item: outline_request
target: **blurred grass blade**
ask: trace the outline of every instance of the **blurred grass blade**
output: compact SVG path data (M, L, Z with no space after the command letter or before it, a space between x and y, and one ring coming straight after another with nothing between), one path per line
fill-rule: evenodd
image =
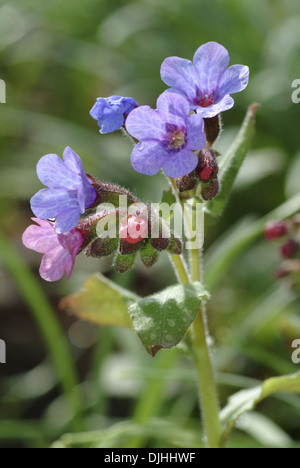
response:
M81 427L80 419L83 409L83 401L79 389L79 385L77 373L69 347L54 313L49 304L40 286L27 266L3 233L0 232L0 256L3 261L5 266L15 281L19 289L30 309L44 339L62 388L68 401L74 417L75 424Z
M162 371L162 375L154 376L147 381L145 390L141 394L136 403L135 409L132 418L135 423L140 424L144 424L152 418L158 416L160 411L164 404L165 392L167 386L169 382L165 379L166 374L173 368L178 360L178 354L177 350L167 351L160 353L153 362L153 366L152 370L157 371ZM136 435L126 443L125 448L140 448L144 447L145 438L141 435Z
M295 214L300 211L300 193L299 193L261 219L251 222L248 217L238 223L234 228L224 235L216 242L212 245L206 255L208 258L205 275L205 283L209 289L214 288L230 266L240 253L244 251L247 247L259 237L263 235L265 224L270 220L278 220L285 219Z
M127 439L134 437L143 437L160 443L164 443L163 447L197 448L201 448L201 439L202 435L198 427L190 427L182 426L178 420L171 421L163 419L153 418L144 424L138 424L130 420L119 422L103 430L73 434L65 434L52 446L53 448L61 446L71 448L80 448L84 447L95 448L125 448Z
M48 422L47 423L33 420L32 421L8 420L2 420L0 426L0 440L12 441L13 440L25 440L27 441L31 439L36 440L42 439L46 439L58 437L61 429L56 427L50 426Z
M298 373L280 377L276 377L268 379L260 385L251 389L241 391L230 397L228 405L221 411L222 430L223 436L222 441L222 445L225 445L229 435L239 418L245 413L253 410L256 405L264 399L278 392L285 392L300 393L300 373Z
M221 215L227 202L235 180L249 150L253 137L255 126L255 114L259 104L252 104L248 109L247 113L241 128L235 140L225 155L220 164L219 173L220 191L217 197L212 201L206 204L207 211L214 216L218 216Z
M292 446L293 441L289 435L284 431L280 427L267 417L259 413L255 412L251 412L246 415L238 422L237 427L247 433L264 446L268 448L287 448Z

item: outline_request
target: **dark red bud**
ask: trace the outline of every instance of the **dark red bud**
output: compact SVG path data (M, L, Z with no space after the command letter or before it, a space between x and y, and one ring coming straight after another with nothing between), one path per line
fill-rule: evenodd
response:
M220 117L218 114L217 116L210 118L204 118L204 125L206 136L207 144L211 147L219 136L221 128Z
M119 250L120 254L125 255L131 254L137 252L142 247L143 243L141 242L133 243L129 243L121 239L120 241Z
M289 239L286 243L282 245L281 250L281 255L285 258L290 259L294 258L299 249L299 244L293 239Z
M182 251L182 243L180 239L176 238L173 236L168 247L168 252L169 252L174 255L181 255Z
M106 237L108 238L101 239L97 239L89 245L86 251L86 256L94 257L95 258L99 258L110 255L118 249L118 239L113 239Z
M153 246L156 250L161 252L162 251L167 249L170 243L170 239L168 238L160 238L154 239L156 238L152 239L151 238L150 244L151 242L152 248Z
M217 178L215 178L206 183L203 183L201 191L201 196L204 201L209 201L213 199L218 195L220 188L219 182Z
M284 221L269 221L266 225L264 235L267 240L271 240L279 238L285 236L288 232L288 227L286 222Z
M194 172L190 174L176 179L176 184L179 191L181 193L188 191L190 191L194 189L196 185L196 177L195 172Z
M204 149L200 151L199 156L199 163L196 170L201 181L207 182L208 181L212 179L215 179L218 173L218 165L216 160L214 151L213 151L209 149Z

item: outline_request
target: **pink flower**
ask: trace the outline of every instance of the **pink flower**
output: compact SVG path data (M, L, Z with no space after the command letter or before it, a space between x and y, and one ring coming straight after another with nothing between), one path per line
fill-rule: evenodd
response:
M32 218L38 225L30 225L25 231L22 238L24 245L28 248L44 254L39 271L41 277L45 280L50 282L60 280L65 272L68 280L73 270L76 257L80 250L83 241L83 237L80 231L76 228L64 234L58 234L54 228L54 223L36 218Z

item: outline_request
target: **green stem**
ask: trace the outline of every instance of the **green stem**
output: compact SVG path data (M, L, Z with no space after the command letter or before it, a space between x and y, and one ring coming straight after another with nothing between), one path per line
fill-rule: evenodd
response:
M190 280L186 265L184 259L181 255L170 255L170 258L173 265L177 274L179 281L183 284L189 284Z
M203 418L207 440L207 446L210 448L216 448L220 447L221 429L219 414L219 406L211 356L209 346L209 335L206 317L205 305L202 304L198 314L191 328L191 336L194 355L194 359L198 377L199 392ZM192 281L201 281L201 249L191 251L191 259Z
M197 372L200 398L201 405L207 441L207 446L210 448L218 448L220 445L221 429L219 415L219 406L212 365L208 342L209 336L207 331L207 327L204 308L202 307L192 326L191 334L193 347L195 364Z
M190 334L193 351L193 355L197 372L198 380L200 401L207 443L208 448L216 448L220 447L221 429L218 399L212 363L209 346L209 336L206 317L205 305L202 305L196 318L190 330ZM192 282L201 281L201 257L202 253L201 249L194 249L190 251L190 258L191 278ZM180 282L185 284L190 282L189 275L182 257L173 256L172 261L178 275ZM185 224L186 228L191 230L195 218L191 222L188 214L185 210L183 205L181 204L185 218ZM171 182L174 192L177 192L176 184L171 179ZM196 199L194 202L194 209L196 204ZM177 199L179 198L178 193L176 193ZM193 210L194 215L197 210Z

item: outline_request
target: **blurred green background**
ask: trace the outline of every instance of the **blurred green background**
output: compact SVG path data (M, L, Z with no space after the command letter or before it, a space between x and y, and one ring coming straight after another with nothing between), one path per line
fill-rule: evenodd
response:
M122 184L146 201L158 201L165 182L162 176L148 178L134 172L129 163L131 145L121 134L99 135L96 122L88 115L96 97L116 94L134 97L138 103L154 106L157 96L166 88L159 75L160 63L171 54L190 59L201 44L213 40L221 43L230 51L231 62L249 65L251 71L249 88L235 96L236 106L223 115L224 131L216 146L223 154L234 137L249 105L254 101L261 104L257 117L257 130L254 145L241 172L224 216L220 219L206 221L206 260L209 268L207 281L214 296L208 311L216 346L215 354L222 406L234 390L254 385L257 380L298 370L291 360L291 342L300 336L299 300L297 293L273 280L273 271L280 262L276 244L267 244L262 237L237 255L226 254L226 248L247 231L253 220L265 215L299 191L300 163L299 138L300 106L292 103L292 81L300 77L300 6L298 0L135 0L49 0L43 3L36 0L0 0L0 78L6 81L6 104L0 104L0 230L0 338L7 343L7 365L0 364L0 445L7 447L45 447L65 433L80 430L99 430L92 440L68 435L55 445L114 447L196 447L200 443L196 386L192 363L176 350L164 352L154 360L147 355L137 338L130 331L97 327L79 321L59 310L58 301L68 293L75 292L92 272L102 271L120 284L142 295L156 291L176 280L166 257L162 256L160 263L148 272L140 263L134 271L121 277L111 271L110 260L100 261L78 257L71 280L47 285L38 275L40 255L25 249L21 243L21 235L30 222L29 198L42 187L36 176L35 167L40 157L48 153L62 154L65 146L70 145L83 159L86 171L103 180ZM268 400L259 407L261 414L253 413L243 419L231 440L231 446L250 447L290 446L300 438L300 397L283 396Z

